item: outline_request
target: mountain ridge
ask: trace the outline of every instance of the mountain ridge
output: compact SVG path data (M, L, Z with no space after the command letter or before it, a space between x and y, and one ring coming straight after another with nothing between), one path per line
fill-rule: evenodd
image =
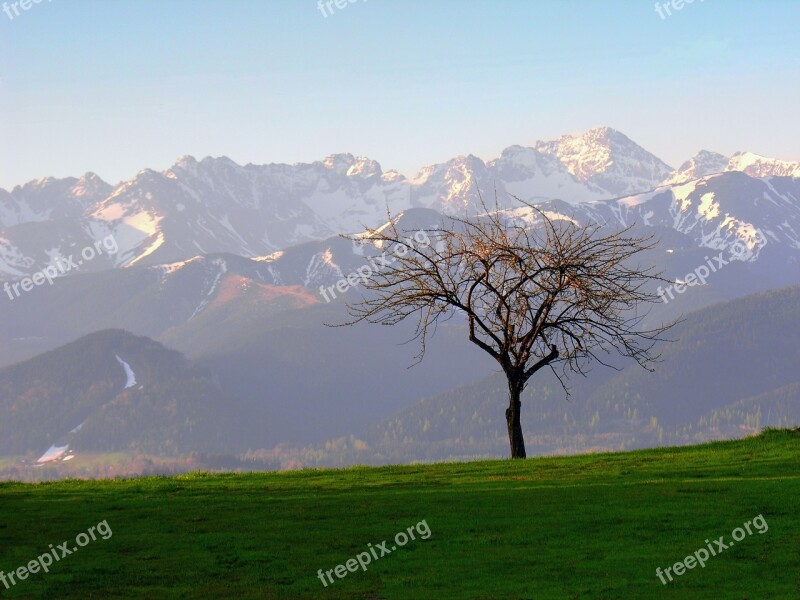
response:
M78 251L105 237L114 236L119 245L119 253L81 266L83 272L142 264L163 264L185 260L199 254L230 253L251 257L262 256L299 244L343 233L352 233L385 220L387 208L395 214L412 207L431 208L449 215L481 209L480 191L489 196L496 190L504 206L512 195L533 203L558 199L573 204L643 194L666 184L682 184L720 169L715 165L685 163L675 171L619 131L601 126L579 135L570 135L531 146L510 146L489 162L469 154L423 168L410 179L394 171L385 171L377 161L347 153L333 154L315 163L239 165L227 157L197 159L187 155L162 172L144 168L131 179L113 186L90 172L81 178L43 178L0 193L0 280L17 280L48 267L56 258ZM727 171L739 169L755 177L800 176L800 164L761 157L751 153L739 153L728 158Z

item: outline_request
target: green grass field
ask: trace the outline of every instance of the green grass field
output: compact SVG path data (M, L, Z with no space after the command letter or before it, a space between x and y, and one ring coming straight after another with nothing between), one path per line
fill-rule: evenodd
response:
M9 573L65 541L74 548L76 535L105 520L114 534L107 541L99 538L7 590L0 582L0 596L12 598L158 598L529 599L695 599L799 599L800 593L800 431L770 431L756 438L692 447L558 458L242 475L194 475L119 481L70 481L38 485L0 484L0 570ZM328 571L387 539L391 548L395 534L424 520L431 531L428 540L417 539L372 563L325 587L317 577L318 570ZM664 586L656 575L656 567L667 568L723 535L729 544L733 530L762 514L769 531L750 535Z

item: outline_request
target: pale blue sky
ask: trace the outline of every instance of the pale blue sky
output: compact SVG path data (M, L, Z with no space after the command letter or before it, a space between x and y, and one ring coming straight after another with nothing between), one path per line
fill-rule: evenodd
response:
M142 168L166 169L182 154L228 156L241 163L314 161L334 152L351 152L378 160L384 168L414 174L420 166L470 152L489 160L510 144L525 144L602 124L617 128L674 166L702 148L727 153L745 149L779 158L800 159L800 0L697 0L662 20L650 0L567 1L563 0L360 0L324 18L313 0L45 0L12 19L0 11L0 149L0 186L7 187L44 175L64 176L93 171L113 183L131 177Z

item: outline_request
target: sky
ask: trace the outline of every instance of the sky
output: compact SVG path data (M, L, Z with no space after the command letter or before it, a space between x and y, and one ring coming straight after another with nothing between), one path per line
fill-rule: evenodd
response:
M165 170L181 156L229 156L238 163L313 162L333 153L348 152L377 160L384 167L412 176L421 166L472 153L488 161L513 144L525 145L606 124L618 130L675 167L702 148L728 154L740 150L800 161L800 0L695 0L660 16L652 0L359 0L321 6L314 0L42 0L27 7L6 0L0 10L0 188L47 176L64 177L94 172L113 184L130 178L143 168Z

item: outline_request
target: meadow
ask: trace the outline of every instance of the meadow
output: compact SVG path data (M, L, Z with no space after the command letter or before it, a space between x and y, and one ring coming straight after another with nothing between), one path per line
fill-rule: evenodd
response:
M768 430L759 436L698 446L566 457L253 474L193 474L136 479L0 485L0 571L8 574L68 540L71 549L78 535L104 521L114 535L89 541L49 567L7 588L0 582L0 598L219 598L404 600L409 599L617 599L658 598L787 599L800 597L800 431ZM722 537L730 547L664 584L656 574ZM385 540L396 549L365 566L347 570L347 561L378 547ZM397 547L395 535L425 521L430 534ZM760 515L769 530L755 531L731 545L733 531ZM321 581L320 572L333 571L333 583Z

